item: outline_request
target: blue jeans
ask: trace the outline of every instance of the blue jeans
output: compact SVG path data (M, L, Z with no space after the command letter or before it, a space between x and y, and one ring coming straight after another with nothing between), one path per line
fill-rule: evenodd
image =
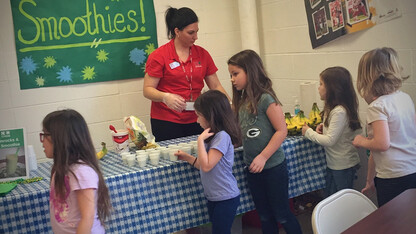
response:
M416 173L415 173L401 177L393 178L389 178L385 179L376 177L374 180L376 189L377 191L377 199L379 207L383 206L386 203L406 190L412 188L416 188Z
M288 234L292 234L302 233L301 228L296 218L290 209L288 194L288 175L286 161L283 161L282 163L272 168L264 170L260 173L251 173L246 169L248 184L251 194L261 221L263 234L275 233L279 233L278 222L280 223Z
M234 198L222 201L208 201L208 211L210 220L212 224L212 233L219 234L230 234L232 225L236 214L237 209L240 203L240 195Z
M353 167L341 170L333 170L327 167L326 172L326 184L325 193L326 197L327 197L335 193L340 190L348 188L352 189L353 187L353 181L354 181L357 169L357 165Z

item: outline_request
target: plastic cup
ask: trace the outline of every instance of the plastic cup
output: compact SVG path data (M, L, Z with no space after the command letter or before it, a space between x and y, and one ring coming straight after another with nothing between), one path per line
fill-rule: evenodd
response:
M135 158L134 154L129 154L127 157L127 164L130 168L131 167L135 165Z
M149 151L149 155L152 153L158 153L160 156L161 150L158 148L154 148L154 150L153 151Z
M30 172L36 171L37 169L37 160L33 145L28 145L27 148L27 153L29 168Z
M148 156L149 154L149 159L151 155L156 156L154 155L160 156L161 152L159 150L155 151L149 152Z
M145 167L147 162L147 158L143 157L136 157L137 163L138 161L138 166L142 168L143 168Z
M184 146L180 149L186 153L191 154L192 152L192 147L187 145L185 146Z
M149 153L150 164L154 165L155 166L159 164L160 154L161 153L151 153L150 155Z
M198 146L197 142L193 142L191 145L192 149L191 147L191 151L193 155L197 155L198 151Z
M169 160L172 161L178 161L178 156L177 156L174 154L178 152L178 149L170 149L169 152Z
M136 157L139 157L140 156L145 158L148 159L149 153L147 152L138 152L140 153L136 153Z
M121 154L122 160L124 165L127 165L128 163L127 158L129 154L130 156L130 153L128 152L124 152L122 153Z
M183 143L179 143L178 145L181 149L184 145L185 146L189 143L181 142Z
M147 152L151 152L157 149L155 148L149 148L144 150Z
M166 149L161 149L161 155L160 157L164 159L169 160L169 153L170 149L168 148L164 148Z
M175 144L169 144L168 147L170 149L177 149L179 146Z
M160 146L155 149L160 152L160 158L163 158L163 152L162 151L167 149L167 147L165 146Z
M149 156L148 154L144 154L140 153L142 154L136 154L136 159L141 158L143 158L147 160Z
M144 154L142 153L147 154L146 151L147 150L136 150L136 154Z

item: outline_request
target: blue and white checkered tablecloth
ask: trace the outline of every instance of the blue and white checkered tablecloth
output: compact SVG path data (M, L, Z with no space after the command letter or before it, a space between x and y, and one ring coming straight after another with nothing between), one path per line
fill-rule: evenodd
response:
M205 199L198 171L185 162L180 161L176 162L162 160L158 166L149 165L145 168L123 166L121 157L111 151L100 162L107 185L110 191L111 201L114 209L106 228L107 233L169 233L204 224L209 222ZM20 184L10 193L0 199L0 233L51 233L49 210L49 190L51 162L38 164L38 171L32 176L40 176L45 177L43 181L27 184ZM301 137L288 137L283 144L287 159L289 174L289 196L294 197L312 191L323 188L325 184L325 157L323 148ZM233 172L237 179L241 194L241 204L237 212L240 214L255 209L249 192L244 171L241 148L236 150L236 156ZM197 136L193 136L160 142L160 145L176 144L195 140Z
M324 188L325 186L326 163L325 152L323 147L308 140L301 136L294 136L292 137L287 137L282 145L286 158L289 177L289 197L292 198L313 191Z

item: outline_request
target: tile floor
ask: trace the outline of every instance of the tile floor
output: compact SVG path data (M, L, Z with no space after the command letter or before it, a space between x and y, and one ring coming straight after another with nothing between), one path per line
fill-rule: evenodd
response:
M312 213L315 205L321 201L323 197L323 190L319 190L313 192L302 195L293 199L292 201L293 209L297 219L301 226L303 234L313 234L311 220ZM245 225L243 221L242 230L242 234L261 234L261 228ZM287 234L286 233L283 228L279 228L279 233Z
M262 234L261 228L253 226L246 225L241 223L241 219L240 221L238 217L234 223L233 228L231 232L233 234ZM303 213L296 216L301 226L303 234L313 234L311 223L311 216L312 212L308 210ZM210 225L204 225L202 226L186 230L178 231L180 232L176 232L173 234L211 234L211 229ZM279 234L286 234L286 233L283 228L279 228Z
M295 198L293 205L296 215L296 216L301 226L303 234L313 234L311 222L311 217L313 210L314 206L322 199L322 191L317 191ZM240 216L235 219L232 230L231 234L262 234L261 228L256 225L250 225L246 224ZM211 234L211 228L209 224L186 230L180 231L173 234ZM286 234L283 228L279 228L279 233Z
M303 234L313 234L311 223L311 217L312 211L311 211L308 210L303 213L296 216L301 226ZM260 228L251 226L243 225L242 228L242 234L262 234L262 232ZM279 234L286 234L286 233L283 228L280 228L279 230Z

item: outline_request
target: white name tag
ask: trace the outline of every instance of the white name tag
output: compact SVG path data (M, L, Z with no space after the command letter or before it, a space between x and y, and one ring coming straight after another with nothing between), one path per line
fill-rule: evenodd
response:
M175 61L175 62L170 63L169 65L171 69L175 69L176 67L180 66L180 63Z
M186 106L185 110L188 111L194 111L195 110L194 107L194 102L186 102Z

